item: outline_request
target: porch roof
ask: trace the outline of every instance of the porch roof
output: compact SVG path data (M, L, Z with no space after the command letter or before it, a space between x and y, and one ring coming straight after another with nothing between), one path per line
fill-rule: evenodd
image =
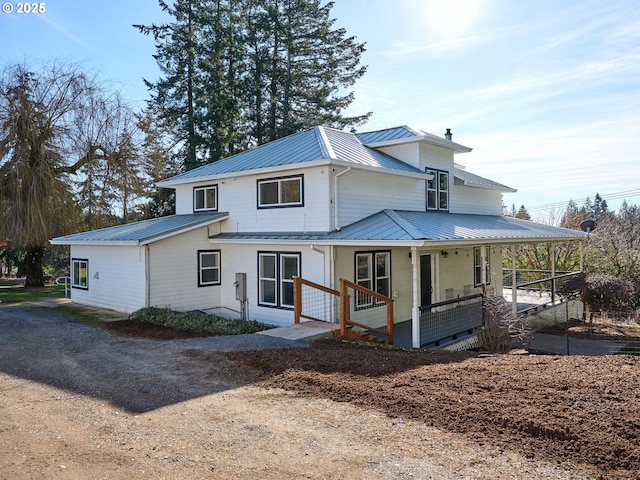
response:
M262 241L298 243L311 241L320 244L345 244L378 242L387 244L398 243L405 245L425 246L435 244L446 245L472 243L509 243L580 240L587 236L584 232L541 224L511 217L492 215L455 214L442 212L423 212L392 210L384 210L333 232L251 232L223 233L212 238L212 241L231 242L250 242L258 240Z
M394 210L385 210L347 226L329 236L334 239L371 240L375 239L396 240L422 240L426 242L449 242L480 241L492 243L501 243L578 240L586 237L586 233L579 231L547 225L500 215L487 215L459 214L443 212L425 212Z
M89 231L55 238L51 240L51 244L68 245L142 245L147 244L204 226L218 222L229 217L225 211L208 214L203 213L195 214L173 215Z

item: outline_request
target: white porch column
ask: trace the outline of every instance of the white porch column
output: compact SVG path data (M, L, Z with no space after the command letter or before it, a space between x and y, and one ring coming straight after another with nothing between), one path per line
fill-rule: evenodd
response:
M416 348L420 348L420 301L419 278L419 259L417 247L411 247L412 278L412 292L413 290L412 299L413 304L412 307L412 347Z
M516 289L517 284L516 263L516 245L512 243L511 247L512 263L512 313L514 317L517 315L517 287Z

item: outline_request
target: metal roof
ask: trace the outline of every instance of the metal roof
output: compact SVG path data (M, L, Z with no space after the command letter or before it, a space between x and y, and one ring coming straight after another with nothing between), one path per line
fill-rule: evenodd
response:
M447 243L451 244L477 242L502 243L579 240L586 237L585 232L551 226L505 216L489 215L456 214L443 212L423 212L392 210L384 210L347 226L338 231L324 233L320 232L256 232L222 233L214 238L223 241L282 241L305 242L312 241L324 244L338 244L342 242L396 242Z
M161 186L170 186L202 177L208 177L306 163L322 160L336 160L357 166L379 168L424 175L422 171L389 155L363 145L353 133L320 126L305 131L290 135L243 152L177 175L157 183Z
M379 147L412 142L421 142L438 146L452 150L458 153L463 153L470 152L472 149L444 138L416 128L404 125L404 126L395 127L369 132L356 133L356 135L363 144L375 147Z
M338 232L330 234L330 239L357 240L414 240L437 241L494 241L505 242L514 241L575 240L587 237L584 232L541 224L506 216L460 214L441 212L425 212L390 210L385 210L343 228Z
M516 192L517 190L499 183L471 173L457 166L454 171L454 182L464 186L489 189L505 192Z
M202 213L196 214L174 215L152 219L80 233L53 238L51 244L72 245L139 245L151 243L160 239L175 235L228 218L228 213L223 212L208 214Z

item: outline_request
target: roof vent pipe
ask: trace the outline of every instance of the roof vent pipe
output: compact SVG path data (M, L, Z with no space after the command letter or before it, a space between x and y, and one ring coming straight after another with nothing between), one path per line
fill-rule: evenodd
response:
M452 141L452 136L451 129L449 128L447 128L445 133L445 137L448 141Z

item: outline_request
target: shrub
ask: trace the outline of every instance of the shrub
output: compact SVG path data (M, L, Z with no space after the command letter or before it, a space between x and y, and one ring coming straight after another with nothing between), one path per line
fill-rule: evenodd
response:
M248 334L269 329L273 327L254 320L249 320L229 319L215 315L211 315L200 311L182 312L175 311L168 308L152 307L146 307L135 312L131 315L131 319L144 323L152 324L184 330L191 330L212 332L221 335L229 335Z
M531 334L531 330L527 327L526 318L518 318L513 315L510 305L505 301L503 297L493 296L485 296L483 303L483 327L480 336L480 341L483 349L495 353L502 353L511 350L516 342L526 340Z

